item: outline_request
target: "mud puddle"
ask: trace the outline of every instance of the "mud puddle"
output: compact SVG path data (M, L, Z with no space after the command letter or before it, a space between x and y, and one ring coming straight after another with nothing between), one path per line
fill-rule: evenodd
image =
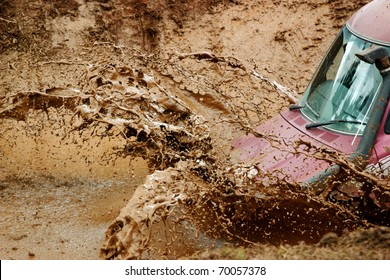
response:
M2 229L1 240L1 252L2 258L13 259L96 259L103 234L113 217L117 215L118 211L132 195L134 187L124 182L102 181L78 181L79 179L65 181L54 178L40 177L34 174L32 178L27 177L19 178L15 174L12 178L6 177L0 183L2 188L1 205L2 219L0 224Z
M118 158L114 161L112 156L106 152L115 153L114 148L116 144L111 141L98 140L85 143L80 135L73 135L72 139L64 140L62 133L70 127L53 125L47 118L58 116L53 112L47 114L39 111L36 116L32 111L29 117L30 122L19 122L6 119L1 120L1 166L0 171L1 207L2 219L1 217L0 252L1 258L14 259L96 259L105 230L112 220L131 197L137 185L142 184L148 169L143 159L130 160Z

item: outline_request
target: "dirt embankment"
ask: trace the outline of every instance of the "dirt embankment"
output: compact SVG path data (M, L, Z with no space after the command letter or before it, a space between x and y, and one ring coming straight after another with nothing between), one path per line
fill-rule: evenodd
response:
M368 1L293 1L164 0L22 1L3 1L0 5L0 98L0 151L2 163L0 169L1 224L0 239L0 257L4 259L84 259L107 258L146 257L151 258L184 257L176 252L196 253L195 258L326 258L331 250L342 253L334 258L388 258L387 228L376 228L339 237L332 235L321 238L328 230L343 235L343 229L355 229L354 215L337 216L337 221L323 232L309 223L293 228L298 215L321 216L316 222L324 223L341 211L339 207L311 198L311 204L291 207L294 202L307 200L307 195L298 193L294 186L284 181L276 191L288 191L292 197L277 201L280 212L268 215L264 211L276 204L271 198L260 208L256 207L263 197L256 197L255 184L247 190L238 187L232 196L229 184L241 183L227 168L231 140L246 131L234 121L237 116L248 128L261 123L286 107L302 94L317 64L340 27L351 14ZM178 210L172 217L176 220L181 214L194 217L178 227L184 234L168 249L172 236L151 239L149 223L153 221L153 213L159 213L158 228L164 220L164 213L184 201L188 208ZM147 195L136 187L144 182L147 174L174 167L183 162L190 162L174 171L175 179L160 177ZM203 215L209 215L210 208L220 222L219 235L206 226L200 243L186 231L202 223ZM252 246L258 241L279 244L290 238L298 230L311 245L281 246L256 245L254 249L241 249L240 245ZM229 247L206 253L198 252L215 243L209 237L218 238L217 247L222 239L234 239ZM268 237L269 230L248 221L252 216L264 220L278 236ZM257 240L250 234L239 235L243 230L240 220L263 239ZM149 210L132 220L125 218L138 207ZM284 231L276 229L284 223L286 212L292 217ZM153 248L145 248L145 240L160 244ZM248 207L236 208L246 198ZM367 250L378 238L384 241ZM203 202L210 205L207 209L197 208ZM218 206L214 205L221 197L225 200ZM202 168L208 164L208 174ZM330 210L321 213L323 206ZM191 216L200 209L199 216ZM169 220L170 226L178 225Z

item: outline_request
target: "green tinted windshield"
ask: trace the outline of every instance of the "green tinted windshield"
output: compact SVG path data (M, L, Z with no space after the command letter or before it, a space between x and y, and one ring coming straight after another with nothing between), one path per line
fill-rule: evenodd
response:
M357 58L355 54L369 47L373 44L355 36L345 27L338 36L316 73L313 79L307 89L302 100L304 107L301 112L313 122L326 122L334 120L341 120L346 121L328 125L324 128L349 134L362 134L375 96L383 79L375 66L364 62Z

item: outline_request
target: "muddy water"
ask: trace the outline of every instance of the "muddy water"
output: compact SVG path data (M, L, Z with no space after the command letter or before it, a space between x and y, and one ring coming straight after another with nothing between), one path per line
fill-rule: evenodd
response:
M149 225L153 225L155 220L158 228L167 227L159 232L173 231L161 221L161 214L155 211L172 207L176 200L187 201L195 198L209 189L209 183L199 175L190 173L193 168L215 163L229 154L213 148L213 137L222 133L220 148L231 138L225 133L229 123L209 123L198 111L212 116L216 112L229 117L228 108L214 97L204 94L176 95L164 88L164 84L151 75L135 68L108 65L102 67L88 66L86 74L88 82L83 89L64 87L49 87L42 91L31 91L11 93L1 100L1 142L2 164L1 173L3 209L4 217L2 224L4 229L2 253L11 258L95 258L98 254L100 245L105 242L112 244L115 238L104 239L104 231L130 199L130 207L124 208L121 215L127 212L123 226L129 229L121 231L127 239L126 250L135 247L128 257L139 257L148 248L153 248L146 256L157 258L164 256L175 257L187 255L205 246L196 241L196 225L189 221L184 221L188 226L174 226L183 230L190 227L192 231L180 234L182 242L178 242L177 234L172 232L163 238L148 235ZM146 175L162 169L160 179L143 185ZM190 106L198 98L206 107ZM173 181L171 172L180 171L181 175ZM187 246L189 238L201 247ZM116 221L109 228L108 232L115 230ZM146 199L132 206L133 200ZM159 245L162 239L167 239L165 246ZM128 216L135 220L129 227ZM149 246L148 239L158 243ZM203 191L198 190L197 182L201 184ZM191 217L191 213L176 215ZM238 72L234 76L242 77L243 73ZM135 232L131 239L127 232ZM134 231L133 227L143 229ZM176 252L187 252L181 255Z
M1 252L4 258L71 259L97 258L107 227L131 197L137 186L142 184L149 170L166 168L181 160L198 156L189 154L194 146L205 146L197 151L209 150L208 137L204 119L193 114L186 104L166 91L155 82L153 78L136 69L106 67L95 69L98 74L91 74L87 92L82 93L76 89L60 88L49 89L42 92L22 92L5 96L1 102L1 161L2 219Z
M131 159L114 156L116 146L121 144L119 140L94 138L87 141L77 133L67 138L63 133L71 129L66 123L53 121L59 119L59 114L54 112L47 113L31 111L27 123L10 119L1 119L0 151L1 155L0 180L1 198L0 209L1 214L0 255L2 259L97 259L104 232L109 224L131 197L137 185L141 184L148 171L147 164L141 159ZM66 113L60 117L68 120Z

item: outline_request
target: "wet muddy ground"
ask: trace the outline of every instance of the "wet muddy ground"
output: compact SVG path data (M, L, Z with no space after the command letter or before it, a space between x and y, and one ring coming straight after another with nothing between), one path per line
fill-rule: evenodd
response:
M230 160L231 141L278 113L299 98L324 53L346 19L367 1L272 1L182 0L82 1L27 1L21 0L0 2L0 159L0 259L192 258L343 259L389 259L390 230L368 222L347 209L299 191L295 185L285 181L270 189L245 175L251 170Z

